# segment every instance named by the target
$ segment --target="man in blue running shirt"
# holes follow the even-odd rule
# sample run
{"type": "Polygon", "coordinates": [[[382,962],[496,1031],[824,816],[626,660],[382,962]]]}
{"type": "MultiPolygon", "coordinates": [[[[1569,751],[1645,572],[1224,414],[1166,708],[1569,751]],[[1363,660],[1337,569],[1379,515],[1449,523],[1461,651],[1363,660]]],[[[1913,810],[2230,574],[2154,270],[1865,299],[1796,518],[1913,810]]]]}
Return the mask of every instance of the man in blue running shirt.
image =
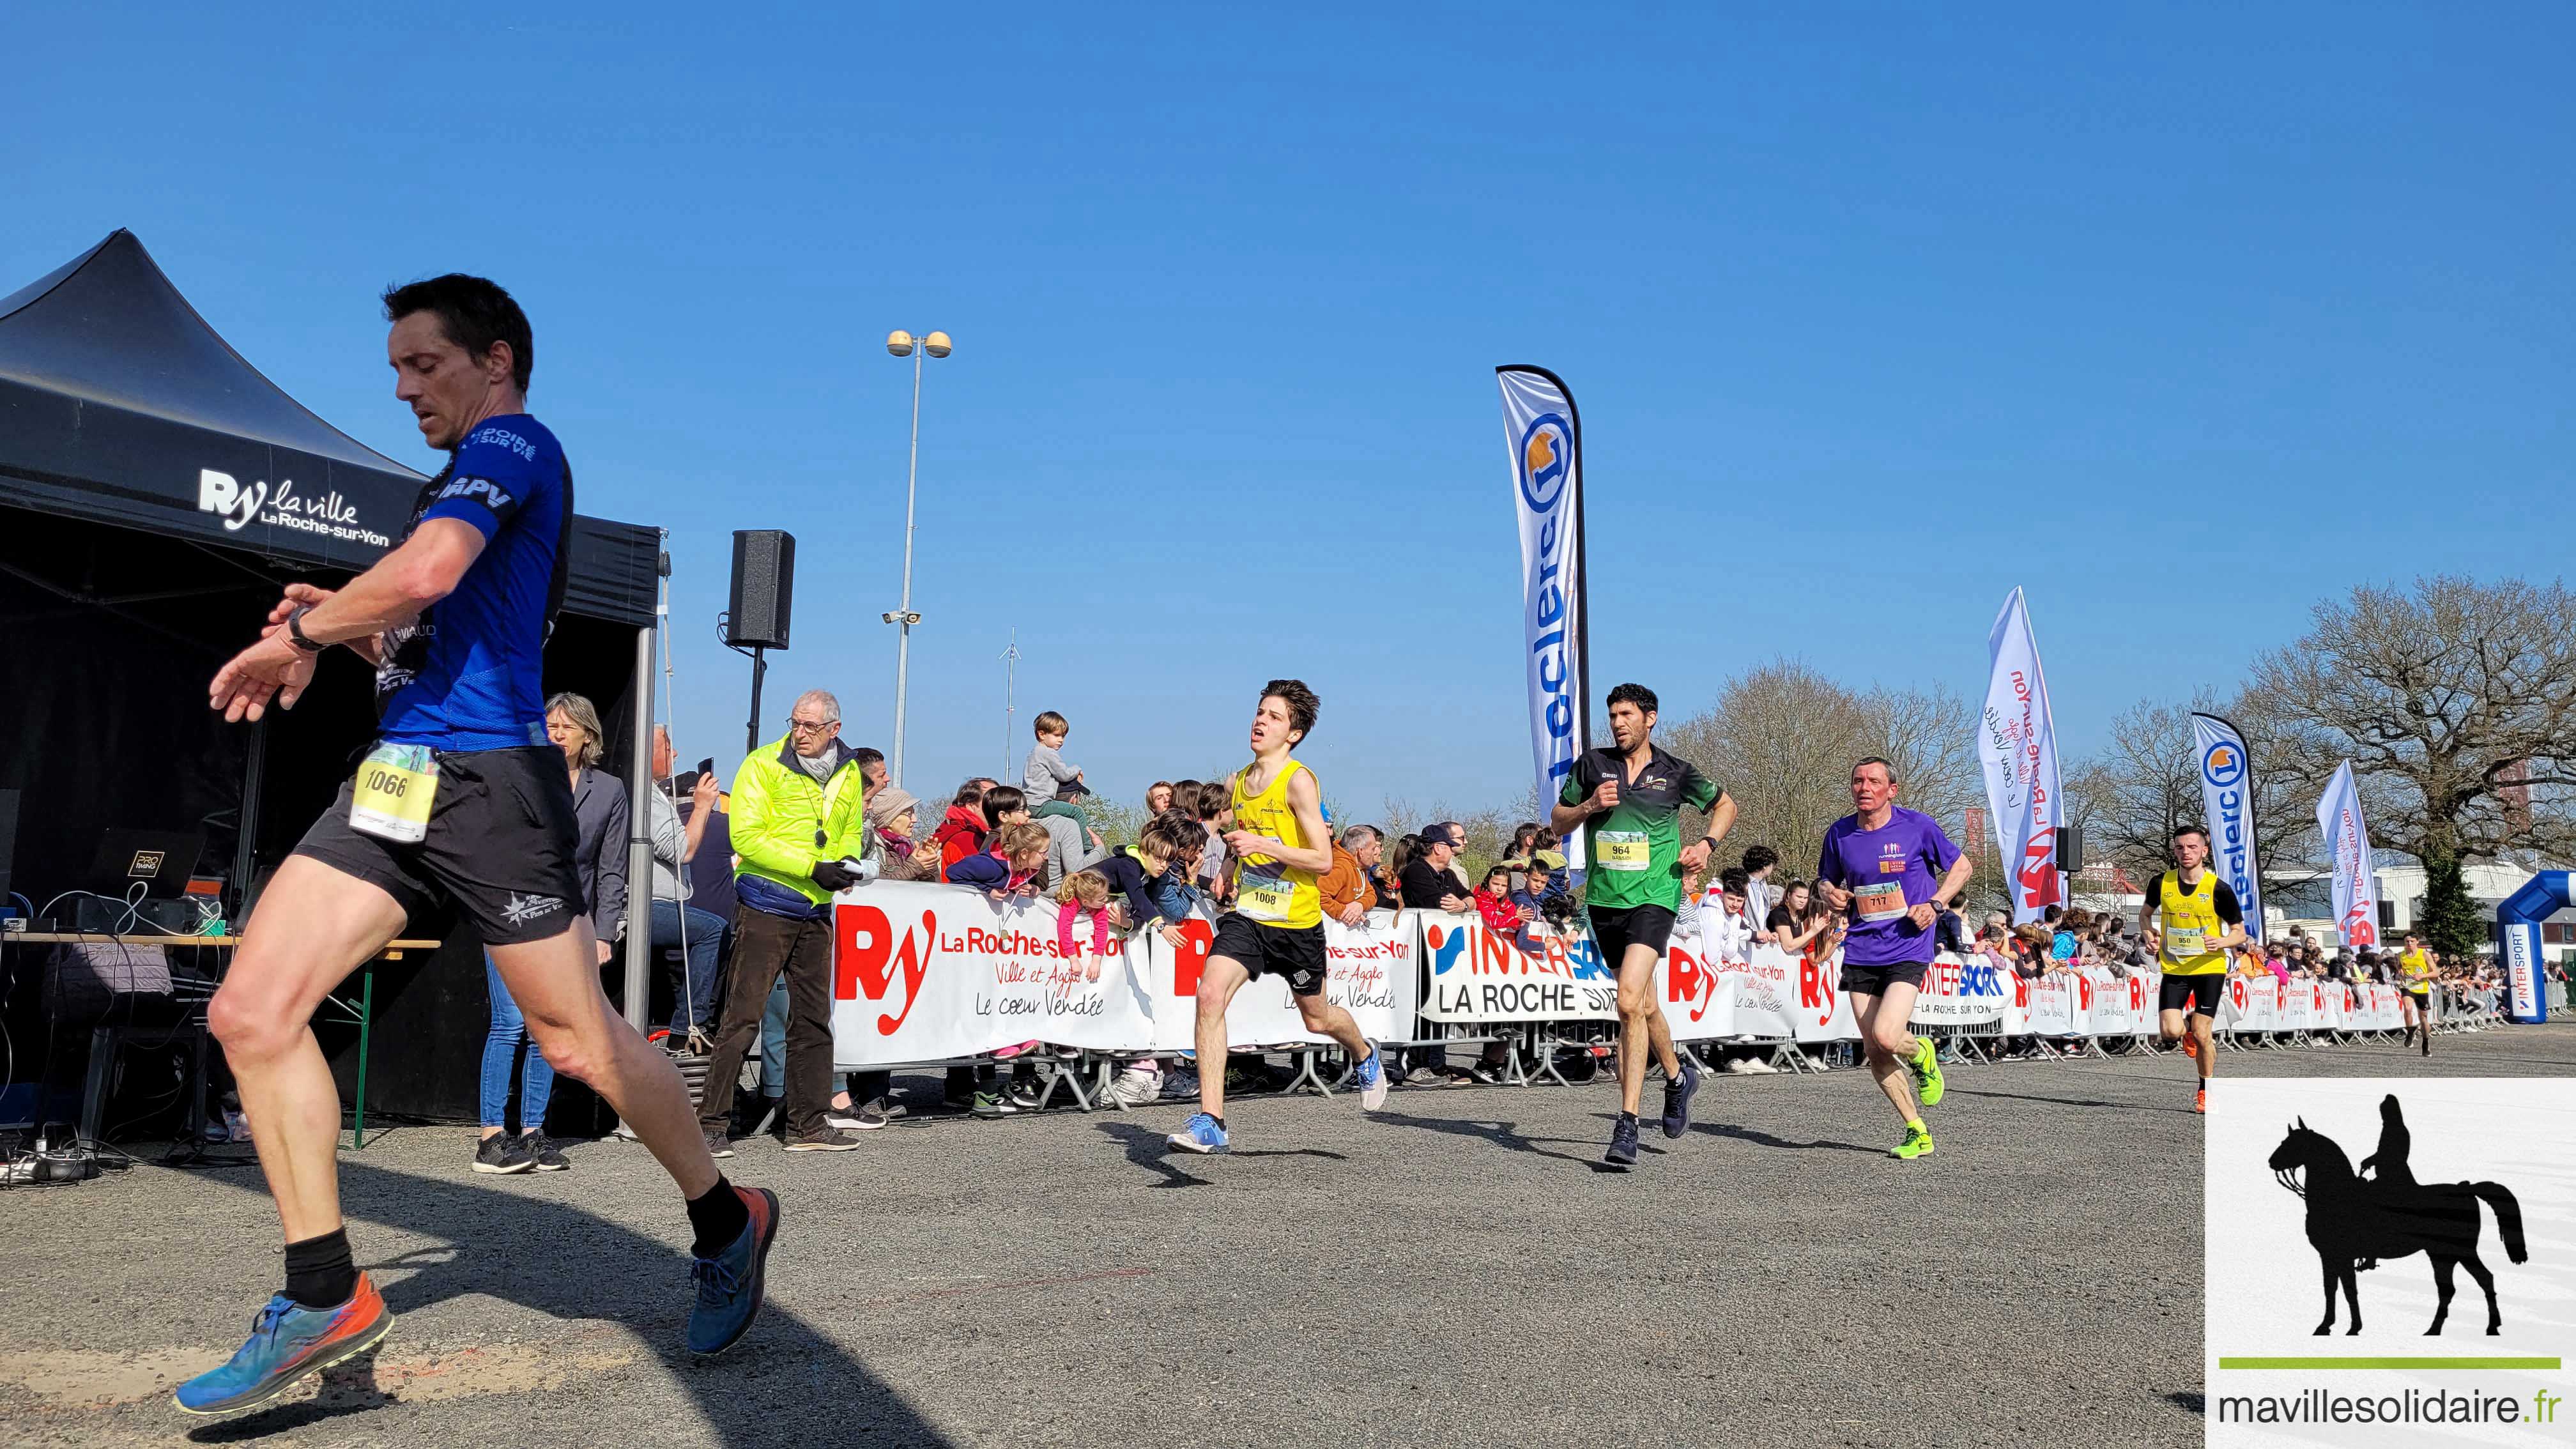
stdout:
{"type": "Polygon", "coordinates": [[[391,289],[383,297],[397,397],[412,409],[425,441],[451,462],[423,487],[404,541],[338,591],[290,584],[259,639],[213,677],[209,704],[234,722],[295,705],[325,648],[344,645],[377,667],[377,743],[263,892],[208,1017],[231,1066],[285,1233],[285,1280],[232,1360],[176,1390],[183,1411],[219,1415],[267,1403],[298,1378],[374,1347],[390,1328],[387,1307],[353,1261],[338,1202],[335,1157],[340,1118],[336,1088],[308,1023],[323,996],[417,919],[459,915],[479,936],[551,1065],[591,1085],[651,1150],[682,1190],[695,1236],[697,1294],[686,1342],[701,1354],[723,1350],[747,1331],[763,1297],[765,1259],[780,1220],[774,1193],[731,1186],[713,1166],[677,1070],[608,1006],[597,973],[606,953],[582,911],[573,802],[561,756],[547,741],[540,654],[564,588],[573,506],[571,473],[554,435],[523,410],[534,357],[529,322],[509,293],[483,278],[452,274],[391,289]]]}

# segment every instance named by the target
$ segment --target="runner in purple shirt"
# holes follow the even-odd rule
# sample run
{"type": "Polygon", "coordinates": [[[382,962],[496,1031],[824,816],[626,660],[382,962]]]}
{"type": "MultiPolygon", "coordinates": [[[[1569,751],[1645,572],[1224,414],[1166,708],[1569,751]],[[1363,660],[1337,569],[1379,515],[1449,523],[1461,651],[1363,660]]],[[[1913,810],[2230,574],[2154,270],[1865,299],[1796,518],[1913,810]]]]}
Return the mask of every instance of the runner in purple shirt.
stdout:
{"type": "Polygon", "coordinates": [[[1907,1031],[1914,1001],[1937,948],[1934,927],[1940,906],[1957,898],[1972,874],[1972,866],[1930,816],[1894,804],[1899,784],[1886,760],[1868,756],[1854,766],[1849,784],[1856,812],[1828,827],[1818,868],[1817,889],[1830,908],[1849,912],[1839,985],[1851,1000],[1871,1072],[1905,1122],[1905,1136],[1890,1154],[1907,1160],[1931,1153],[1934,1143],[1916,1107],[1916,1093],[1925,1107],[1939,1102],[1944,1089],[1932,1042],[1907,1031]]]}

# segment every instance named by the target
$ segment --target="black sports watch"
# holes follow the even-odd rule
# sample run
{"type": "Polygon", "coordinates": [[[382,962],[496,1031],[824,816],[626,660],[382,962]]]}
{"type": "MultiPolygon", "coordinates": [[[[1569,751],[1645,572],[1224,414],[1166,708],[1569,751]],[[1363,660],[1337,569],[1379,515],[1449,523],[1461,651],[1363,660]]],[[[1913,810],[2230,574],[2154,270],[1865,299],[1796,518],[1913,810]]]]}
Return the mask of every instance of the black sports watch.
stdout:
{"type": "Polygon", "coordinates": [[[314,642],[306,636],[300,622],[311,606],[299,606],[290,614],[286,623],[286,630],[294,647],[311,654],[318,654],[325,651],[330,645],[314,642]]]}

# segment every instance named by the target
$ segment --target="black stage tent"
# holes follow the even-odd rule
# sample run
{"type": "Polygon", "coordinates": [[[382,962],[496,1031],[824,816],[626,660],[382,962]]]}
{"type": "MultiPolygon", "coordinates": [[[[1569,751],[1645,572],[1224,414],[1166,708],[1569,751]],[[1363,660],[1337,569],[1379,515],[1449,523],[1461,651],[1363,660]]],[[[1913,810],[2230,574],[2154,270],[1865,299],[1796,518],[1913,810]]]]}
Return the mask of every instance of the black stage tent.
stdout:
{"type": "MultiPolygon", "coordinates": [[[[278,389],[208,326],[130,233],[123,230],[0,303],[0,693],[0,789],[22,792],[10,889],[40,907],[59,892],[101,884],[86,877],[105,828],[202,833],[198,874],[225,877],[224,902],[238,923],[246,884],[256,888],[330,799],[373,731],[372,701],[364,663],[335,649],[302,703],[255,726],[224,724],[204,704],[217,665],[249,641],[287,580],[336,585],[383,554],[407,518],[425,477],[353,441],[278,389]]],[[[588,694],[608,725],[611,768],[633,779],[638,701],[650,711],[649,651],[661,554],[655,529],[580,516],[575,525],[564,613],[548,646],[546,687],[588,694]]],[[[401,1114],[471,1114],[486,1001],[478,946],[443,922],[414,921],[413,931],[449,937],[442,951],[378,970],[370,1104],[401,1114]]],[[[13,1039],[26,1043],[34,1003],[22,950],[0,988],[13,1039]]]]}

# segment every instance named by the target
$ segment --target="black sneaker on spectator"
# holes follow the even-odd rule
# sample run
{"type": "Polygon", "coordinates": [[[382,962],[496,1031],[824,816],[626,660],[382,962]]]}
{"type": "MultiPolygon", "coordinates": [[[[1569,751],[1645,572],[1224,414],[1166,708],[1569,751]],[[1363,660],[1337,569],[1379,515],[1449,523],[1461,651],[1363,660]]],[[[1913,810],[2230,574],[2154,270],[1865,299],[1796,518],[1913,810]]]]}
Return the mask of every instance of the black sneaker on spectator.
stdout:
{"type": "Polygon", "coordinates": [[[828,1125],[819,1131],[805,1136],[789,1135],[784,1148],[789,1152],[835,1152],[852,1150],[861,1145],[861,1139],[852,1133],[828,1125]]]}
{"type": "Polygon", "coordinates": [[[1480,1060],[1469,1065],[1465,1071],[1467,1077],[1481,1085],[1500,1085],[1502,1081],[1501,1074],[1490,1064],[1480,1060]]]}
{"type": "Polygon", "coordinates": [[[905,1115],[905,1107],[879,1096],[862,1105],[856,1115],[857,1130],[874,1130],[884,1127],[896,1118],[905,1115]]]}
{"type": "Polygon", "coordinates": [[[974,1098],[971,1112],[976,1118],[991,1119],[1017,1114],[1021,1109],[1002,1093],[978,1091],[974,1098]]]}
{"type": "Polygon", "coordinates": [[[704,1134],[705,1144],[710,1156],[718,1159],[729,1158],[734,1155],[734,1148],[726,1134],[719,1132],[709,1132],[704,1134]]]}
{"type": "Polygon", "coordinates": [[[536,1171],[565,1171],[571,1165],[551,1139],[539,1132],[522,1134],[520,1141],[531,1157],[536,1171]]]}
{"type": "Polygon", "coordinates": [[[482,1139],[478,1144],[473,1162],[473,1170],[480,1174],[517,1174],[534,1170],[538,1162],[520,1139],[504,1131],[482,1139]]]}
{"type": "Polygon", "coordinates": [[[1010,1089],[1009,1100],[1013,1106],[1023,1111],[1037,1110],[1042,1099],[1043,1087],[1036,1082],[1015,1082],[1010,1089]]]}

